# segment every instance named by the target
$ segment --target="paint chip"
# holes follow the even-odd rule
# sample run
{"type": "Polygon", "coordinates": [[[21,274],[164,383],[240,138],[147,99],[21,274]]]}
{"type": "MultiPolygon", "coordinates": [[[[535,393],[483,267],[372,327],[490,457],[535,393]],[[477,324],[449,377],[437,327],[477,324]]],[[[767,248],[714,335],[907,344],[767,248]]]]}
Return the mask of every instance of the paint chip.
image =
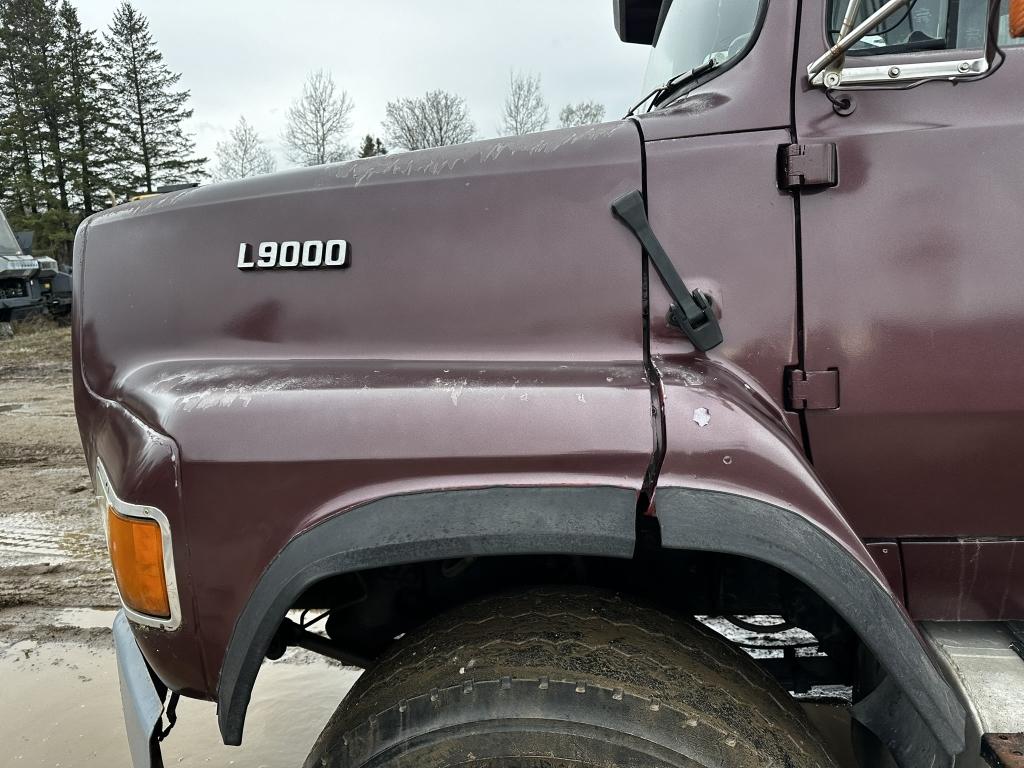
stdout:
{"type": "Polygon", "coordinates": [[[700,407],[694,410],[693,420],[699,427],[705,427],[709,425],[711,418],[710,411],[704,407],[700,407]]]}

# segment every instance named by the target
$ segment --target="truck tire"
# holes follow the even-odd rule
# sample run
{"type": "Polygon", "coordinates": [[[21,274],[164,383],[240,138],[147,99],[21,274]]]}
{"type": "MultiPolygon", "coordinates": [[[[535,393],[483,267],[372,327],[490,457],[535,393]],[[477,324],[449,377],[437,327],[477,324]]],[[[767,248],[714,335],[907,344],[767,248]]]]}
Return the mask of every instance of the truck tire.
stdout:
{"type": "Polygon", "coordinates": [[[489,598],[458,608],[405,637],[358,680],[326,725],[305,763],[308,768],[394,768],[462,766],[497,768],[555,766],[730,768],[831,768],[834,764],[793,699],[743,653],[695,623],[635,604],[613,594],[571,589],[549,589],[489,598]]]}

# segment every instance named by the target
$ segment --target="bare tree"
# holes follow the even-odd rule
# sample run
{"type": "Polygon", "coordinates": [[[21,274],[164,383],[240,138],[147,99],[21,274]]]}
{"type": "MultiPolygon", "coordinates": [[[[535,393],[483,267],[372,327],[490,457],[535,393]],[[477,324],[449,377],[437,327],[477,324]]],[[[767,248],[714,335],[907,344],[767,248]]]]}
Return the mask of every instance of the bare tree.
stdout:
{"type": "Polygon", "coordinates": [[[215,177],[219,180],[239,179],[273,172],[276,168],[276,160],[266,148],[263,140],[242,115],[237,125],[231,131],[227,141],[218,143],[216,148],[217,166],[215,177]]]}
{"type": "Polygon", "coordinates": [[[459,144],[471,140],[475,134],[475,126],[470,118],[465,100],[460,96],[441,90],[427,92],[422,98],[403,98],[386,104],[386,116],[383,125],[387,138],[392,145],[411,150],[459,144]]]}
{"type": "Polygon", "coordinates": [[[318,70],[308,76],[303,88],[302,96],[288,109],[284,141],[288,148],[289,157],[292,161],[308,166],[318,165],[345,159],[352,155],[352,149],[343,143],[351,127],[350,115],[355,105],[345,90],[339,92],[331,75],[323,70],[318,70]]]}
{"type": "Polygon", "coordinates": [[[560,111],[559,116],[560,125],[564,128],[588,125],[601,122],[605,115],[605,107],[600,103],[593,101],[587,101],[574,104],[568,104],[560,111]]]}
{"type": "Polygon", "coordinates": [[[549,116],[548,106],[542,95],[540,75],[533,75],[517,73],[511,73],[509,90],[504,106],[502,129],[505,135],[522,135],[540,131],[547,125],[549,116]]]}

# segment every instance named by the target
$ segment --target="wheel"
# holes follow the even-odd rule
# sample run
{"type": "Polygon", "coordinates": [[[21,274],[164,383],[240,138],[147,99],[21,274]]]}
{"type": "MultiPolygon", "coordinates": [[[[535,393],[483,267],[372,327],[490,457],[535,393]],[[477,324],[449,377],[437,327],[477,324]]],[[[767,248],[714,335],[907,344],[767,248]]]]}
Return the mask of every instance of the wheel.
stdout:
{"type": "Polygon", "coordinates": [[[306,761],[307,768],[444,768],[451,765],[484,768],[669,768],[834,768],[818,737],[788,694],[743,654],[695,623],[608,594],[586,590],[548,589],[486,599],[455,609],[405,637],[357,681],[323,730],[306,761]]]}

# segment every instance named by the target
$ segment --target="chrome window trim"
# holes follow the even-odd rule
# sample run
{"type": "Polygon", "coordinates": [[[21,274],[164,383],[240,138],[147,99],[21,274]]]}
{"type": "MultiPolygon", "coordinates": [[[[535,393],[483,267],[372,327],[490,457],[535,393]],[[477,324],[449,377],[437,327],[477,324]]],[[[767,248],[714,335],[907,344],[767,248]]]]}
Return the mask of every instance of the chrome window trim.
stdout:
{"type": "Polygon", "coordinates": [[[899,63],[894,60],[887,64],[873,66],[847,67],[820,72],[811,79],[811,84],[815,86],[824,86],[833,90],[891,83],[902,83],[929,80],[945,80],[974,79],[989,72],[990,65],[985,57],[969,59],[962,58],[940,61],[909,63],[899,63]]]}
{"type": "MultiPolygon", "coordinates": [[[[839,37],[820,57],[807,66],[807,75],[810,85],[835,90],[892,85],[905,86],[934,80],[949,81],[978,79],[992,72],[995,49],[991,39],[987,40],[986,47],[979,58],[976,50],[951,48],[933,52],[951,56],[938,60],[901,62],[900,54],[884,63],[866,66],[847,66],[851,59],[885,61],[889,53],[872,54],[868,48],[857,53],[864,55],[847,57],[847,53],[870,31],[900,10],[910,5],[913,0],[889,0],[854,28],[849,28],[862,0],[849,0],[839,37]]],[[[824,29],[826,46],[829,40],[830,14],[829,4],[824,5],[824,29]]],[[[993,11],[999,0],[988,0],[989,13],[993,11]]],[[[995,33],[990,19],[988,30],[989,39],[995,33]]],[[[912,54],[925,52],[906,52],[912,54]]]]}
{"type": "Polygon", "coordinates": [[[103,520],[105,537],[109,551],[109,538],[107,508],[108,503],[119,514],[127,518],[148,519],[157,522],[160,528],[163,556],[164,573],[170,614],[169,618],[156,617],[133,610],[124,601],[115,577],[114,581],[118,596],[127,617],[134,622],[145,626],[161,628],[169,631],[177,629],[181,622],[180,602],[175,573],[170,524],[165,514],[155,507],[134,504],[123,500],[117,495],[101,460],[96,460],[96,480],[100,493],[96,498],[103,520]]]}

